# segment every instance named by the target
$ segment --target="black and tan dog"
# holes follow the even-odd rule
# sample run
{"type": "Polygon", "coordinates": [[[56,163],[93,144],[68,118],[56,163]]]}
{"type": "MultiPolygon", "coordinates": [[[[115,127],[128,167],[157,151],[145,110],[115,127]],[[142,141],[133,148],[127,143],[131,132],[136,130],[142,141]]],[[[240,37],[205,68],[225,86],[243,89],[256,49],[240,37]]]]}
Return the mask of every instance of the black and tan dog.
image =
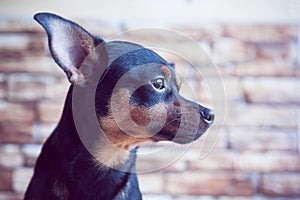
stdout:
{"type": "MultiPolygon", "coordinates": [[[[214,115],[212,111],[200,105],[185,99],[179,95],[179,82],[175,75],[174,65],[167,62],[153,51],[136,44],[121,41],[107,42],[98,37],[92,35],[77,24],[53,14],[47,13],[39,13],[34,17],[44,28],[48,34],[50,51],[55,61],[65,72],[71,84],[66,100],[61,120],[52,134],[45,143],[36,164],[34,175],[25,195],[25,200],[69,200],[142,199],[135,170],[135,152],[138,146],[145,142],[172,141],[182,144],[189,143],[199,138],[208,128],[214,120],[214,115]],[[92,153],[82,140],[75,122],[74,105],[74,89],[76,85],[83,88],[90,83],[93,76],[98,76],[94,97],[94,105],[92,105],[98,124],[104,132],[107,141],[94,142],[96,152],[92,153]],[[132,121],[141,127],[145,127],[150,124],[157,129],[155,121],[165,120],[163,126],[154,133],[147,129],[143,133],[127,121],[129,117],[122,112],[122,107],[127,107],[132,121]],[[97,70],[103,56],[107,61],[104,72],[99,75],[97,70]],[[117,85],[123,76],[127,77],[126,84],[117,85]],[[110,150],[107,140],[118,150],[110,150]],[[139,85],[130,92],[129,89],[132,85],[139,85]],[[112,104],[113,91],[116,98],[112,104]],[[126,126],[125,130],[118,125],[126,126]],[[192,128],[196,126],[196,131],[192,128]]],[[[81,124],[80,132],[84,132],[85,136],[92,135],[89,128],[81,124]]],[[[161,122],[156,124],[161,127],[161,122]]]]}

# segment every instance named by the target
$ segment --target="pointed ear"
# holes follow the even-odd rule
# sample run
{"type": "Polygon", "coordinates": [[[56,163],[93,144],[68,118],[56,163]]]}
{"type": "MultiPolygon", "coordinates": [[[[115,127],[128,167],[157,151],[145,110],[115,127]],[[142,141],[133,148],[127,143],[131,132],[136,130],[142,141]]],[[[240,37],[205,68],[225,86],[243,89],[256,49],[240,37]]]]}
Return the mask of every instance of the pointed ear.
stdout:
{"type": "Polygon", "coordinates": [[[173,67],[171,68],[175,69],[175,63],[168,63],[170,67],[173,67]]]}
{"type": "Polygon", "coordinates": [[[84,77],[79,68],[87,55],[92,52],[95,47],[103,41],[101,38],[96,37],[92,35],[83,28],[77,24],[54,14],[48,13],[39,13],[34,16],[35,20],[43,26],[47,33],[48,37],[50,51],[56,63],[64,70],[67,75],[70,82],[72,83],[80,81],[84,77]]]}

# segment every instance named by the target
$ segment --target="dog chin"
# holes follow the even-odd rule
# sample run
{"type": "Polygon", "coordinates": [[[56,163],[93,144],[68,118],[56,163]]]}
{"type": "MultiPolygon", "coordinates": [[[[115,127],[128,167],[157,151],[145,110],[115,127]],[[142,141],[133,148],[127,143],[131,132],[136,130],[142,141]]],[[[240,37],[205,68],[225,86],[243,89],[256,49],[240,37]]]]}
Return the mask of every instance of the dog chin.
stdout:
{"type": "Polygon", "coordinates": [[[181,137],[176,137],[172,139],[172,142],[179,144],[188,144],[199,139],[203,134],[204,133],[200,133],[198,134],[197,132],[197,134],[189,136],[181,137]]]}
{"type": "Polygon", "coordinates": [[[197,140],[205,133],[206,129],[204,130],[200,130],[195,134],[187,134],[179,135],[179,134],[174,136],[170,136],[170,134],[160,135],[153,138],[152,138],[154,142],[165,141],[170,141],[179,144],[187,144],[197,140]]]}

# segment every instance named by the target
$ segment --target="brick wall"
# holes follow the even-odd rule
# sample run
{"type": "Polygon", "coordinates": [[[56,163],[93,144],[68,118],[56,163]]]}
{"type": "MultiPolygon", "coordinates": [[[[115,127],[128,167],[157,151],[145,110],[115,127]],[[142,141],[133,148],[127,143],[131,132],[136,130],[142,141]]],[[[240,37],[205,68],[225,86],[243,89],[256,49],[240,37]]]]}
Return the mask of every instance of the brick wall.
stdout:
{"type": "MultiPolygon", "coordinates": [[[[200,199],[219,200],[240,199],[244,200],[253,199],[261,200],[282,199],[300,199],[300,166],[299,147],[300,105],[300,76],[299,59],[300,47],[298,43],[298,25],[224,24],[201,24],[196,26],[171,25],[167,28],[174,29],[190,36],[202,45],[218,66],[223,79],[227,98],[226,106],[227,115],[220,139],[212,152],[204,159],[200,159],[197,143],[191,148],[174,164],[154,173],[140,173],[141,188],[146,199],[200,199]]],[[[32,19],[8,18],[1,17],[0,22],[0,183],[0,200],[22,199],[22,195],[31,176],[33,167],[41,146],[53,129],[59,119],[68,85],[65,75],[54,63],[49,55],[45,34],[32,19]]],[[[86,29],[105,37],[109,37],[122,31],[130,29],[131,25],[126,23],[110,23],[102,21],[78,20],[86,29]]],[[[140,169],[157,166],[164,159],[158,157],[146,160],[141,160],[139,164],[140,169]]],[[[177,63],[177,68],[183,71],[189,70],[177,63]]],[[[197,88],[201,90],[199,79],[197,88]]]]}

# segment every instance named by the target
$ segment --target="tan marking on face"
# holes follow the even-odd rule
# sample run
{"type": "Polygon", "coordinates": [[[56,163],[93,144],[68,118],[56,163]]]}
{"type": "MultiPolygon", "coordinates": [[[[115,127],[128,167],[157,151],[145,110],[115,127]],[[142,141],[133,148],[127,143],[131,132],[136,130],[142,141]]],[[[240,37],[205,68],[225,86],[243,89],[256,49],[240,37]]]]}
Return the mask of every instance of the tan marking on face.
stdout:
{"type": "Polygon", "coordinates": [[[169,81],[172,77],[172,72],[168,66],[164,65],[162,65],[163,76],[164,75],[169,81]]]}
{"type": "Polygon", "coordinates": [[[151,142],[152,140],[151,138],[147,138],[135,137],[131,135],[127,134],[121,130],[115,120],[112,116],[108,116],[110,117],[101,118],[100,121],[101,126],[105,133],[105,134],[109,141],[117,147],[121,149],[129,151],[135,147],[143,143],[147,142],[151,142]]]}
{"type": "Polygon", "coordinates": [[[181,80],[180,76],[177,75],[176,78],[176,84],[179,89],[180,89],[182,84],[182,80],[181,80]]]}
{"type": "Polygon", "coordinates": [[[147,126],[150,122],[151,120],[149,114],[149,109],[145,107],[141,106],[140,107],[136,107],[130,106],[130,108],[129,112],[132,119],[137,125],[142,126],[147,126]]]}
{"type": "MultiPolygon", "coordinates": [[[[109,115],[103,118],[103,117],[99,119],[100,124],[105,133],[108,140],[112,142],[116,147],[126,150],[130,150],[135,147],[142,143],[149,142],[153,139],[149,138],[138,137],[139,135],[133,127],[126,127],[131,132],[128,134],[126,133],[119,128],[119,125],[125,126],[130,118],[137,124],[141,126],[147,125],[150,121],[149,114],[149,110],[143,107],[137,107],[129,106],[129,113],[127,113],[120,112],[124,106],[129,103],[129,91],[125,89],[120,89],[120,91],[116,93],[118,101],[114,108],[109,108],[109,115]],[[115,109],[114,112],[118,114],[113,115],[111,109],[115,109]],[[120,124],[117,123],[116,120],[122,123],[120,124]],[[132,136],[137,134],[137,137],[132,136]],[[129,114],[132,116],[127,115],[129,114]]],[[[145,133],[140,133],[143,134],[145,133]]]]}

